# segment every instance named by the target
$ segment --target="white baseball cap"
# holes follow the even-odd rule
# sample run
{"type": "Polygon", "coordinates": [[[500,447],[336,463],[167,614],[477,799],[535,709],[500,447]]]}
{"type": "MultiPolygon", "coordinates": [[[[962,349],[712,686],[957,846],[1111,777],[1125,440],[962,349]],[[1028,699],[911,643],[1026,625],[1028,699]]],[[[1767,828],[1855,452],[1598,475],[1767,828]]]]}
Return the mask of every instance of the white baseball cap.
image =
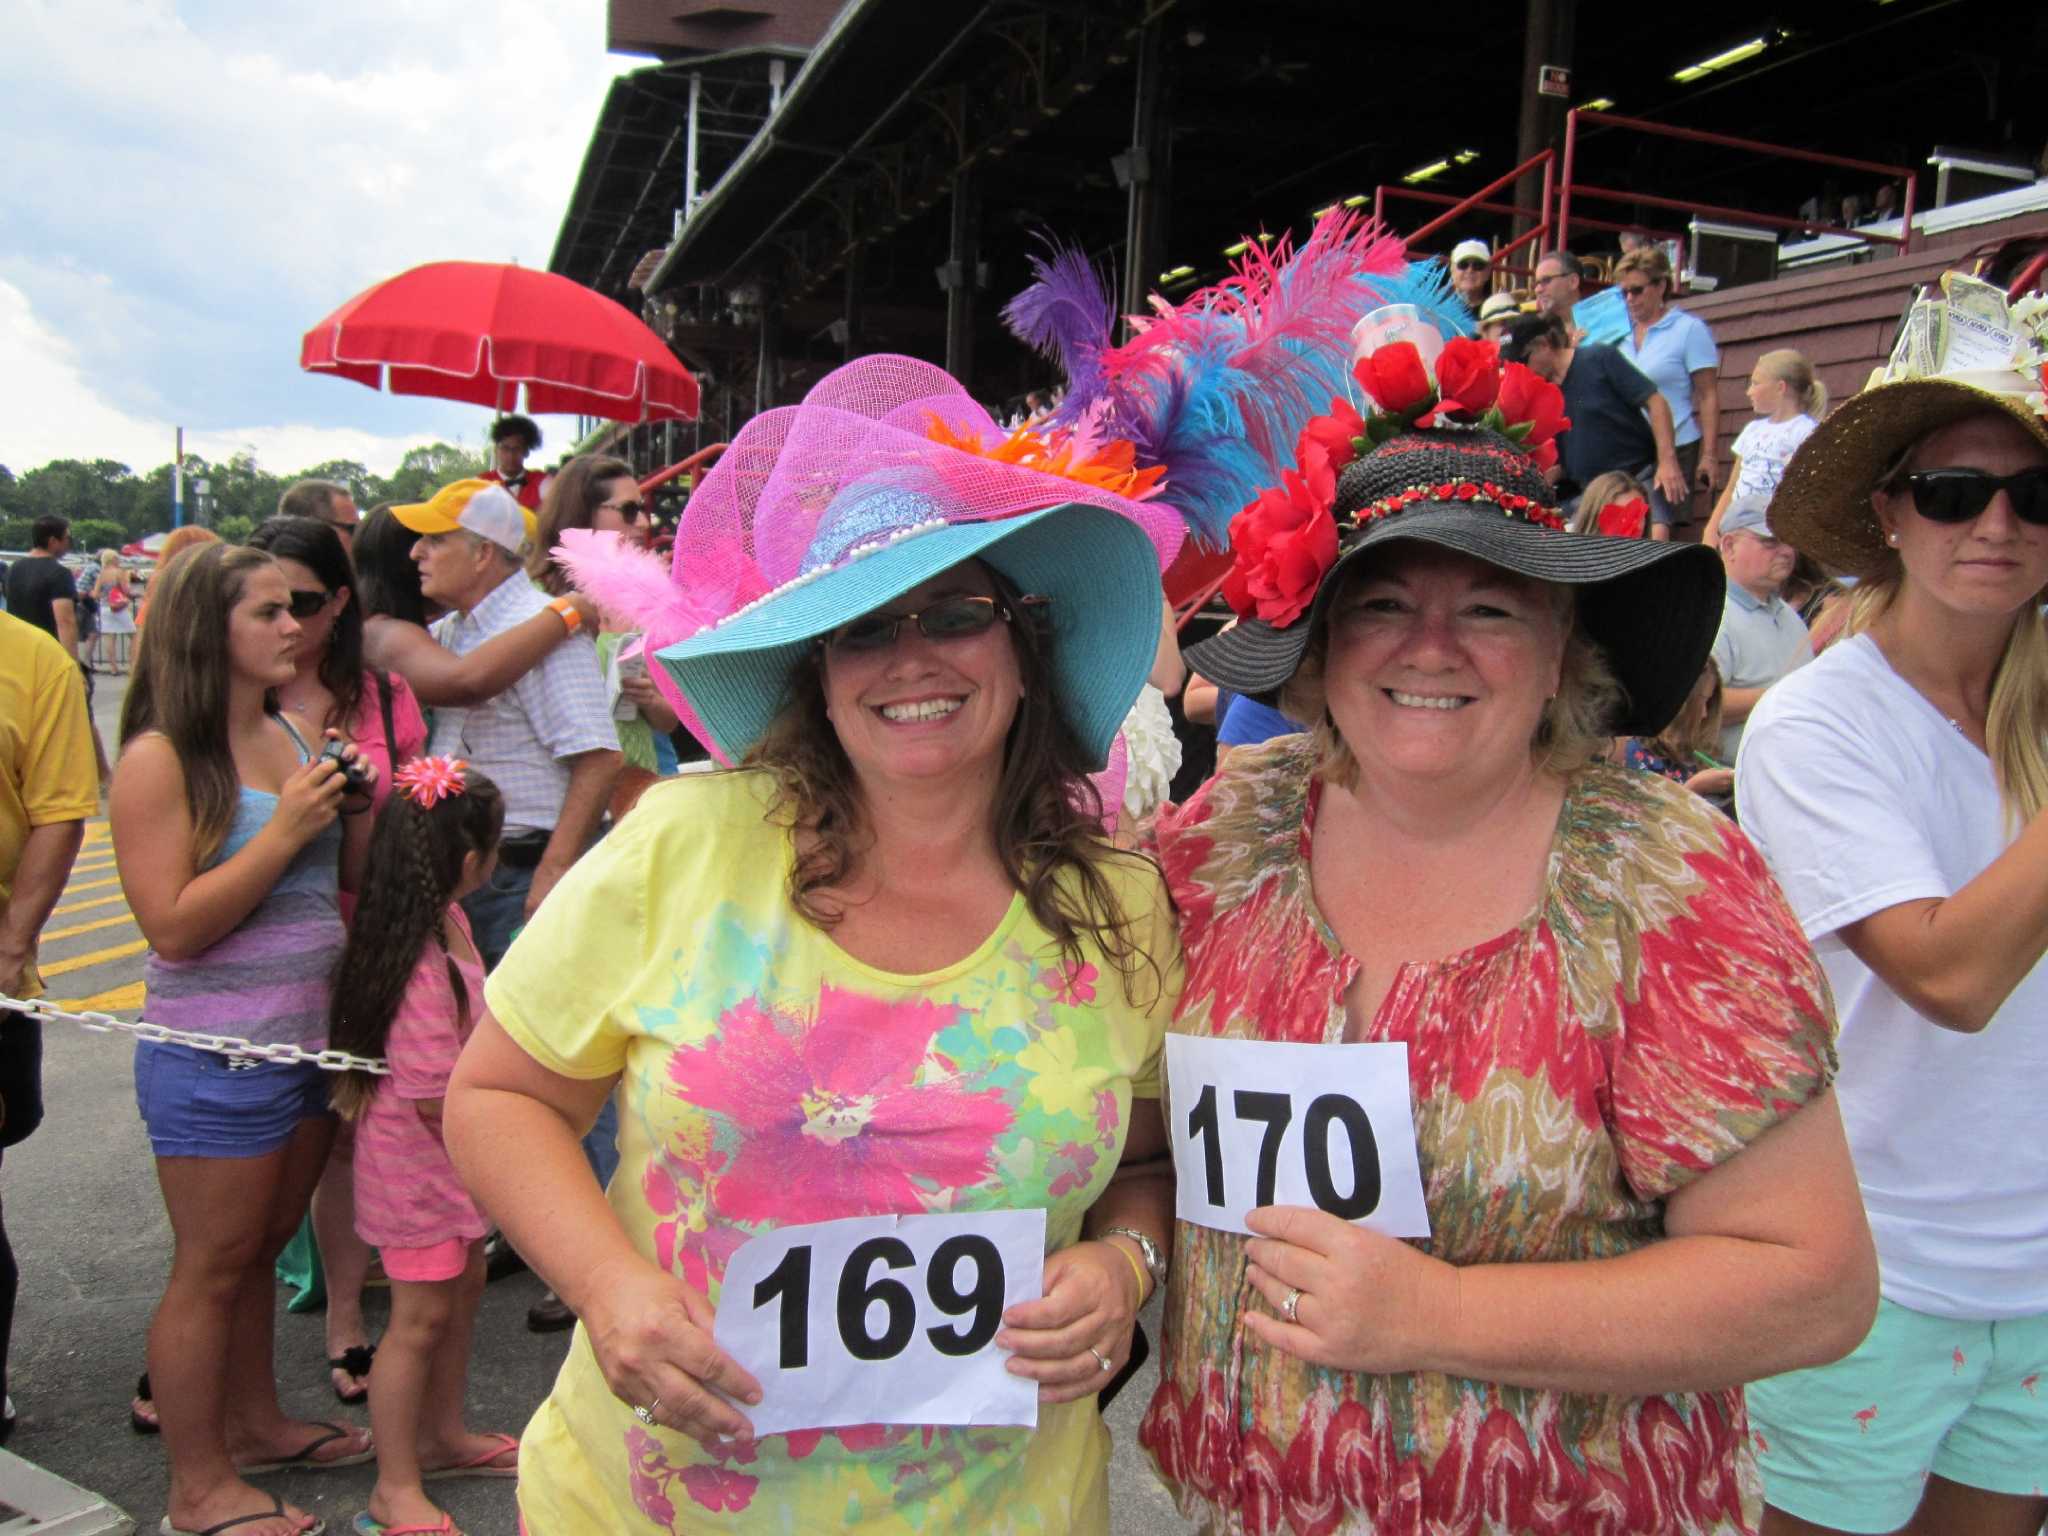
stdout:
{"type": "Polygon", "coordinates": [[[1493,253],[1485,242],[1475,239],[1468,239],[1458,243],[1452,250],[1448,263],[1454,268],[1461,260],[1477,259],[1491,266],[1493,253]]]}
{"type": "Polygon", "coordinates": [[[522,506],[499,484],[474,478],[461,480],[440,488],[427,502],[392,506],[391,513],[403,526],[426,536],[462,530],[491,541],[516,556],[534,539],[536,524],[533,514],[522,506]]]}

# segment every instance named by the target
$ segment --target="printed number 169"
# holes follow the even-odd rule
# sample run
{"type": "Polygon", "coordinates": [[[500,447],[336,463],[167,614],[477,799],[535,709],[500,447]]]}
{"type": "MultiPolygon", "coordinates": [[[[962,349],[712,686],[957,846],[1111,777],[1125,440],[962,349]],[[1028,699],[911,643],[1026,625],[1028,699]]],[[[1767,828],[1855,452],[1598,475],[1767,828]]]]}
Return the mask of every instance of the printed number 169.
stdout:
{"type": "MultiPolygon", "coordinates": [[[[836,1286],[836,1324],[841,1343],[851,1358],[864,1361],[885,1361],[902,1354],[914,1338],[918,1302],[903,1280],[873,1274],[878,1263],[890,1271],[916,1267],[916,1255],[908,1244],[896,1237],[877,1237],[858,1244],[846,1258],[836,1286]],[[877,1302],[885,1313],[880,1333],[869,1331],[869,1313],[877,1302]]],[[[958,1234],[934,1248],[925,1276],[925,1291],[941,1314],[970,1319],[966,1326],[935,1325],[925,1331],[933,1346],[942,1355],[965,1358],[989,1344],[1000,1326],[1006,1282],[1003,1258],[994,1241],[976,1234],[958,1234]],[[963,1291],[958,1284],[958,1271],[963,1261],[973,1267],[972,1283],[963,1291]]],[[[810,1355],[809,1313],[813,1249],[805,1244],[791,1247],[776,1268],[755,1286],[751,1303],[757,1310],[779,1300],[779,1367],[786,1371],[806,1368],[810,1355]]]]}

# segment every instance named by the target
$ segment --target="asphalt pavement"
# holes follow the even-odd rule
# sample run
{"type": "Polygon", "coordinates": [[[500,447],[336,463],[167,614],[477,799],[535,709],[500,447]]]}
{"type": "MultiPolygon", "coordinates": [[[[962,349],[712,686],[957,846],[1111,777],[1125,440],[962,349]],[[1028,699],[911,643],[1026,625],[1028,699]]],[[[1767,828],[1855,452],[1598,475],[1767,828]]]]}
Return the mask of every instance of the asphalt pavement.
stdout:
{"type": "MultiPolygon", "coordinates": [[[[45,1026],[45,1121],[33,1137],[7,1153],[0,1175],[9,1234],[22,1271],[8,1386],[21,1418],[8,1450],[110,1499],[152,1532],[163,1513],[168,1479],[160,1440],[130,1430],[127,1404],[143,1365],[144,1338],[166,1274],[171,1239],[133,1094],[130,1038],[54,1022],[45,1026]]],[[[104,815],[88,828],[86,846],[43,937],[42,967],[52,1000],[129,1019],[140,1017],[144,944],[119,890],[104,815]]],[[[479,1317],[470,1384],[470,1423],[479,1430],[518,1430],[545,1395],[565,1353],[568,1334],[536,1336],[525,1328],[525,1310],[541,1294],[538,1280],[525,1273],[490,1285],[479,1317]]],[[[1179,1536],[1194,1529],[1180,1520],[1135,1443],[1135,1426],[1157,1377],[1148,1366],[1107,1414],[1115,1446],[1111,1477],[1113,1536],[1179,1536]]],[[[366,1413],[339,1406],[329,1390],[321,1316],[286,1314],[279,1294],[277,1357],[285,1409],[307,1419],[364,1422],[366,1413]]],[[[372,1467],[276,1475],[255,1480],[345,1531],[373,1485],[372,1467]]],[[[435,1496],[471,1536],[509,1536],[517,1529],[510,1483],[460,1480],[435,1485],[435,1496]]],[[[111,753],[124,679],[98,678],[94,716],[111,753]]],[[[385,1317],[384,1293],[372,1291],[367,1305],[373,1333],[385,1317]]],[[[1157,1338],[1156,1302],[1148,1321],[1157,1338]]]]}

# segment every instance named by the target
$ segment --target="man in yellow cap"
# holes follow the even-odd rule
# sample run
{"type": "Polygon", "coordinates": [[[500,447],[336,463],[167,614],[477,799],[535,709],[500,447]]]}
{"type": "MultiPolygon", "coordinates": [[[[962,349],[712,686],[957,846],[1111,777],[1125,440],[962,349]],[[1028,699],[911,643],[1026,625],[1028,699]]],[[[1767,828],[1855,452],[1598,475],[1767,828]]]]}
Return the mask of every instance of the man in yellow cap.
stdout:
{"type": "Polygon", "coordinates": [[[488,883],[464,901],[484,962],[495,967],[516,932],[594,837],[622,758],[601,668],[591,638],[576,632],[581,620],[565,599],[551,600],[524,575],[523,560],[536,531],[534,516],[499,484],[471,478],[443,487],[428,502],[392,507],[393,516],[420,535],[413,550],[426,598],[450,610],[432,629],[436,640],[459,656],[552,606],[573,634],[502,694],[478,706],[437,708],[429,751],[466,759],[499,785],[507,808],[498,866],[488,883]]]}

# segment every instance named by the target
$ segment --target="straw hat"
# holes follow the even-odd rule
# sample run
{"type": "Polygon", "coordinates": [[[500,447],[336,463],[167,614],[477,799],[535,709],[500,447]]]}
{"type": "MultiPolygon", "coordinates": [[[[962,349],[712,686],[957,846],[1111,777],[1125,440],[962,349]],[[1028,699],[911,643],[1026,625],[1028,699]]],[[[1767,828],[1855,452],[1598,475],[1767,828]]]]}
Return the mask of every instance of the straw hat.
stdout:
{"type": "Polygon", "coordinates": [[[2048,423],[2040,380],[2043,358],[2048,352],[2048,301],[2036,297],[2008,307],[2000,289],[1953,272],[1943,277],[1941,295],[1921,299],[1909,312],[1890,361],[1866,389],[1843,403],[1803,443],[1789,463],[1771,504],[1770,522],[1778,536],[1830,568],[1863,579],[1887,567],[1890,552],[1870,501],[1882,474],[1908,448],[1936,430],[1973,416],[1995,412],[2010,417],[2048,450],[2048,423]],[[2011,366],[1992,366],[2002,345],[2011,366]]]}

